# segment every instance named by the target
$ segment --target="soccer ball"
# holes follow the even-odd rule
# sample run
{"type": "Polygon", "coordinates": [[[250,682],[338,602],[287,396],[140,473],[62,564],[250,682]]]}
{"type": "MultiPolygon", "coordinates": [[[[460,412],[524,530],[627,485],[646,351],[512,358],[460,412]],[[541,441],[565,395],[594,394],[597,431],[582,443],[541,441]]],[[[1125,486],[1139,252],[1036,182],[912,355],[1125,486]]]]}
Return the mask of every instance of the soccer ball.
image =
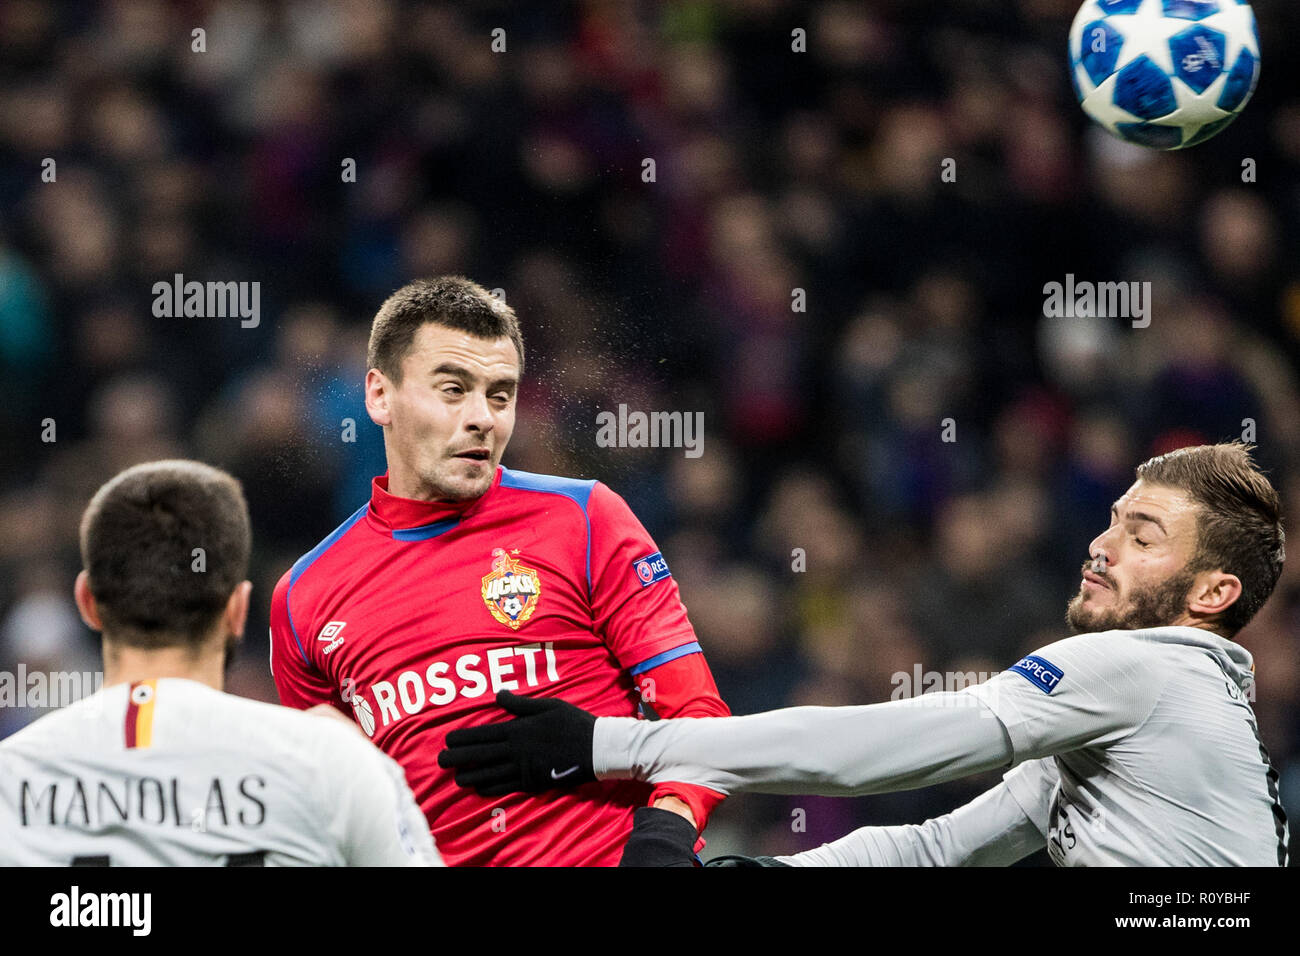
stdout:
{"type": "Polygon", "coordinates": [[[373,737],[375,729],[375,722],[372,708],[366,700],[359,696],[353,696],[352,704],[357,721],[368,737],[373,737]]]}
{"type": "Polygon", "coordinates": [[[1170,150],[1194,145],[1214,136],[1234,120],[1252,94],[1260,71],[1259,41],[1253,10],[1243,0],[1085,0],[1073,21],[1069,37],[1070,69],[1075,91],[1085,112],[1105,129],[1124,140],[1157,149],[1170,150]]]}

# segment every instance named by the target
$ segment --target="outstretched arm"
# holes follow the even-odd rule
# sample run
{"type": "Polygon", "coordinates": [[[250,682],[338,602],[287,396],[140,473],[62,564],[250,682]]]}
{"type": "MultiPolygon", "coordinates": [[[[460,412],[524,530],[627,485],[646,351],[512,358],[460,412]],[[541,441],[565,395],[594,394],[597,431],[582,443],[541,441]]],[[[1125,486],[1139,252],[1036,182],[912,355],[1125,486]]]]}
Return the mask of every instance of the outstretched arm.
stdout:
{"type": "Polygon", "coordinates": [[[775,793],[808,793],[843,796],[919,788],[1010,764],[1012,755],[1011,743],[993,711],[971,695],[939,693],[869,706],[788,708],[750,716],[652,722],[623,718],[600,718],[594,723],[593,770],[598,778],[631,778],[651,781],[674,780],[698,784],[725,794],[742,790],[775,793]]]}
{"type": "MultiPolygon", "coordinates": [[[[1036,821],[1017,799],[1007,782],[1003,782],[952,812],[917,825],[862,827],[840,839],[806,852],[775,858],[788,866],[1006,866],[1045,846],[1046,821],[1036,821]]],[[[1023,764],[1007,777],[1032,765],[1023,764]]]]}
{"type": "Polygon", "coordinates": [[[496,701],[518,719],[450,732],[437,763],[455,771],[455,782],[487,796],[570,787],[596,779],[632,778],[652,782],[672,781],[706,787],[724,795],[739,790],[845,796],[922,787],[1012,763],[1012,745],[1001,723],[985,702],[969,694],[930,694],[917,698],[860,707],[797,707],[748,716],[649,721],[593,715],[558,699],[526,698],[501,690],[496,701]]]}
{"type": "Polygon", "coordinates": [[[594,727],[594,771],[599,778],[633,777],[653,782],[669,778],[706,786],[723,793],[746,791],[851,795],[916,788],[999,767],[1123,739],[1147,718],[1159,697],[1167,674],[1151,662],[1151,644],[1120,630],[1080,635],[1048,645],[982,684],[957,693],[940,693],[863,707],[798,707],[743,717],[641,724],[622,718],[601,718],[594,727]]]}

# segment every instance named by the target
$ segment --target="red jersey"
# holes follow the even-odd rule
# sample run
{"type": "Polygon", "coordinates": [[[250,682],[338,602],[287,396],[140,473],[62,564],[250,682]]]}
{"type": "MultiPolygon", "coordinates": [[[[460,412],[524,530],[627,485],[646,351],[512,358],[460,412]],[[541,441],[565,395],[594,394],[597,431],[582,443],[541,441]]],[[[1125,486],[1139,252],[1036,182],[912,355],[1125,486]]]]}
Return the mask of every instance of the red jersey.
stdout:
{"type": "MultiPolygon", "coordinates": [[[[488,491],[477,499],[450,504],[403,499],[387,493],[387,475],[374,479],[371,500],[289,570],[276,585],[271,612],[271,666],[282,703],[301,709],[328,701],[351,715],[377,746],[403,766],[444,859],[451,865],[615,865],[630,830],[634,808],[647,804],[651,786],[633,781],[596,782],[568,791],[487,799],[458,786],[435,761],[448,731],[504,719],[493,698],[498,690],[563,699],[599,715],[633,716],[642,697],[633,677],[649,670],[692,687],[692,710],[659,707],[662,716],[727,714],[701,658],[695,657],[705,679],[671,677],[700,649],[666,561],[621,497],[601,483],[499,469],[488,491]]],[[[702,827],[699,800],[689,799],[702,827]]]]}

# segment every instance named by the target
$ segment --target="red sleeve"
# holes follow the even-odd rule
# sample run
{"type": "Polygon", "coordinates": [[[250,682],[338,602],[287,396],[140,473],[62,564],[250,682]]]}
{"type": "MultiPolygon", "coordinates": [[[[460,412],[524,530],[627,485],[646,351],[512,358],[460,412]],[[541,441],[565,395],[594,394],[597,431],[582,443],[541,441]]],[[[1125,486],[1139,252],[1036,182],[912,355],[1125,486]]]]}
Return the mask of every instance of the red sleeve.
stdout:
{"type": "MultiPolygon", "coordinates": [[[[695,717],[724,717],[730,715],[730,710],[720,696],[703,654],[696,650],[635,674],[634,678],[645,705],[661,718],[695,717]]],[[[725,795],[705,787],[686,783],[666,782],[655,786],[649,803],[668,795],[676,796],[688,804],[695,818],[698,831],[702,833],[713,810],[725,799],[725,795]]]]}
{"type": "MultiPolygon", "coordinates": [[[[588,504],[591,595],[594,628],[624,667],[630,670],[646,704],[660,717],[695,717],[728,716],[730,712],[718,693],[664,556],[623,499],[606,486],[597,481],[588,504]]],[[[650,802],[672,794],[688,804],[701,832],[711,812],[726,796],[697,785],[669,782],[655,787],[650,802]]]]}
{"type": "Polygon", "coordinates": [[[282,576],[273,593],[270,615],[270,667],[282,705],[304,709],[323,703],[330,703],[347,713],[333,687],[307,658],[304,644],[290,616],[289,603],[290,570],[282,576]]]}
{"type": "Polygon", "coordinates": [[[589,539],[588,567],[593,627],[623,667],[629,669],[665,651],[696,640],[676,584],[659,549],[623,499],[599,481],[594,486],[588,503],[589,539]]]}

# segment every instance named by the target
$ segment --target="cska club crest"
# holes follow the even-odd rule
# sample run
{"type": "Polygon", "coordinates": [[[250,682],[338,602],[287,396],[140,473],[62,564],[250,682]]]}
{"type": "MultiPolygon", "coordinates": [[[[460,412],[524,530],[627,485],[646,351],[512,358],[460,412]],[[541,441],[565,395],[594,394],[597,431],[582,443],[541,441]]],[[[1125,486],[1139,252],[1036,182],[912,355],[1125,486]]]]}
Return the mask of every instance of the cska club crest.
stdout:
{"type": "Polygon", "coordinates": [[[502,548],[495,548],[492,552],[492,571],[482,578],[482,597],[489,611],[496,620],[514,630],[518,629],[529,620],[536,608],[540,594],[540,579],[536,570],[523,566],[502,548]]]}

